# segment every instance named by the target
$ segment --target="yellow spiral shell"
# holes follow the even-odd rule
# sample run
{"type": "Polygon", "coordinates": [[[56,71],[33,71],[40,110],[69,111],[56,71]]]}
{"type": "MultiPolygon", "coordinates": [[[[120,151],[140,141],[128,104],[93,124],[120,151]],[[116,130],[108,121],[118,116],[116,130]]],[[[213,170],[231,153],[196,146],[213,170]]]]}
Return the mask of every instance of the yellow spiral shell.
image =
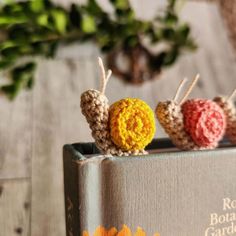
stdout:
{"type": "Polygon", "coordinates": [[[126,151],[132,151],[141,150],[152,141],[155,133],[155,121],[154,114],[152,110],[146,103],[139,99],[131,98],[127,98],[119,101],[113,104],[110,109],[109,114],[109,118],[110,132],[112,140],[117,146],[126,151]]]}

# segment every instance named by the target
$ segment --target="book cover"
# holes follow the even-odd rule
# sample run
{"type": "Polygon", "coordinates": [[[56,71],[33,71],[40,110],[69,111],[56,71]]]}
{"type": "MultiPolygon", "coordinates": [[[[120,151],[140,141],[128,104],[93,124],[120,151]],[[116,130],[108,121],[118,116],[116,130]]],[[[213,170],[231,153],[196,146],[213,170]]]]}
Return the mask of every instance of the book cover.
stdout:
{"type": "Polygon", "coordinates": [[[134,233],[138,226],[142,227],[148,235],[153,235],[157,232],[162,236],[217,236],[236,235],[236,148],[226,143],[222,143],[216,150],[196,151],[179,151],[167,140],[154,140],[148,147],[150,154],[146,156],[126,157],[107,157],[100,155],[94,144],[90,143],[83,143],[64,146],[64,175],[67,236],[79,236],[86,230],[91,236],[98,226],[103,226],[107,228],[115,227],[120,230],[125,223],[134,233]]]}

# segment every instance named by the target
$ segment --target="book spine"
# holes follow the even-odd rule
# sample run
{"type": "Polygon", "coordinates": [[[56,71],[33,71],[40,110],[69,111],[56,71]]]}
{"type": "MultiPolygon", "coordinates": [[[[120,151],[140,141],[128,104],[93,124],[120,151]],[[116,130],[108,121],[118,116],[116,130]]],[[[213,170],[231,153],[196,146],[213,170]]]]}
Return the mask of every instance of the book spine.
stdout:
{"type": "Polygon", "coordinates": [[[95,231],[95,230],[99,225],[103,225],[102,215],[103,213],[102,194],[101,172],[101,168],[103,161],[103,157],[93,157],[86,160],[81,160],[78,164],[78,181],[77,179],[79,191],[78,196],[79,196],[80,214],[80,234],[85,230],[91,233],[95,231]]]}
{"type": "Polygon", "coordinates": [[[65,145],[63,151],[64,173],[64,180],[65,202],[65,208],[66,230],[66,236],[79,236],[80,234],[80,218],[79,206],[79,202],[78,175],[78,164],[73,159],[74,148],[70,145],[65,145]]]}

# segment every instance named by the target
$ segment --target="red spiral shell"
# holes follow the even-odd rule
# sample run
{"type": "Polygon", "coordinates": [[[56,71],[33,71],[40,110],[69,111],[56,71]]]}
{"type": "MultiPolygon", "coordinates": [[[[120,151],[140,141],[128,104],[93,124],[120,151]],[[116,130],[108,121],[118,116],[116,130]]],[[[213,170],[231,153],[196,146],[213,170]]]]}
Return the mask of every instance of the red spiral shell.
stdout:
{"type": "Polygon", "coordinates": [[[216,147],[218,142],[221,140],[224,134],[226,126],[226,121],[224,113],[220,106],[216,103],[210,100],[196,99],[192,99],[185,102],[182,106],[182,111],[184,118],[184,124],[186,132],[188,132],[193,140],[198,146],[207,148],[216,147]]]}

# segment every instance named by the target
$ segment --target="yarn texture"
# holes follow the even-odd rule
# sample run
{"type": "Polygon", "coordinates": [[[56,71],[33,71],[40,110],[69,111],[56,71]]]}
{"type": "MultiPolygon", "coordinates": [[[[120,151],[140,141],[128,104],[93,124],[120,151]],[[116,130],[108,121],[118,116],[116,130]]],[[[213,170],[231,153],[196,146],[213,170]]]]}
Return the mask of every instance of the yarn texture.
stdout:
{"type": "Polygon", "coordinates": [[[182,106],[182,114],[183,112],[185,130],[190,134],[193,140],[198,146],[208,148],[212,148],[216,147],[218,143],[222,138],[224,134],[225,130],[226,124],[225,116],[223,110],[215,102],[210,100],[196,99],[192,99],[185,102],[182,106]]]}
{"type": "Polygon", "coordinates": [[[90,127],[96,145],[102,154],[109,155],[123,156],[136,155],[143,155],[148,153],[144,149],[147,144],[149,143],[154,135],[155,129],[155,121],[151,110],[147,104],[137,99],[124,99],[114,104],[110,110],[107,97],[105,95],[106,86],[113,71],[109,70],[106,72],[101,58],[98,58],[98,62],[101,70],[101,91],[91,89],[85,92],[81,96],[81,102],[80,104],[82,112],[86,119],[90,127]],[[115,142],[114,143],[112,137],[113,137],[115,142]]]}
{"type": "Polygon", "coordinates": [[[86,119],[89,124],[90,128],[92,131],[92,135],[95,140],[95,144],[100,150],[101,151],[106,154],[115,154],[121,152],[115,147],[110,138],[110,135],[108,123],[109,111],[108,113],[109,108],[108,101],[106,97],[107,96],[102,95],[99,91],[90,89],[92,90],[85,91],[81,96],[81,101],[80,105],[81,107],[82,113],[86,118],[86,119]]]}
{"type": "Polygon", "coordinates": [[[224,112],[222,110],[215,102],[209,100],[197,99],[187,100],[181,107],[176,101],[160,102],[156,109],[156,115],[160,123],[175,145],[179,148],[183,150],[196,150],[213,149],[217,147],[219,141],[223,136],[225,131],[226,123],[224,112]]]}
{"type": "Polygon", "coordinates": [[[226,97],[220,96],[222,97],[216,97],[214,100],[223,110],[225,114],[226,118],[227,127],[226,128],[226,137],[234,144],[236,144],[236,109],[232,99],[231,101],[226,97]]]}
{"type": "Polygon", "coordinates": [[[109,114],[110,120],[110,127],[111,137],[113,141],[117,146],[126,151],[135,151],[144,149],[152,140],[154,136],[155,132],[155,118],[152,110],[146,103],[139,99],[131,98],[127,98],[119,101],[115,103],[111,106],[109,114]]]}
{"type": "Polygon", "coordinates": [[[141,149],[137,150],[130,150],[124,149],[120,147],[113,143],[110,133],[109,120],[109,106],[107,97],[99,91],[91,89],[85,92],[81,95],[81,102],[80,104],[83,115],[85,116],[88,123],[92,132],[93,137],[96,145],[103,154],[108,155],[125,156],[134,155],[138,155],[147,154],[146,150],[141,149]]]}
{"type": "Polygon", "coordinates": [[[159,103],[158,104],[155,112],[158,119],[165,131],[169,136],[174,145],[183,150],[197,150],[202,149],[204,148],[200,147],[196,144],[195,144],[190,135],[186,132],[183,121],[183,115],[181,111],[181,107],[176,102],[172,100],[172,101],[161,102],[159,103]]]}
{"type": "MultiPolygon", "coordinates": [[[[180,93],[182,89],[184,84],[187,82],[187,78],[184,78],[179,85],[173,100],[162,102],[157,105],[156,111],[156,115],[160,123],[175,145],[179,148],[183,150],[196,150],[213,149],[217,147],[219,142],[222,138],[225,132],[226,126],[226,120],[224,112],[220,106],[215,102],[210,100],[204,99],[191,99],[186,101],[187,98],[196,84],[200,77],[198,73],[186,91],[181,99],[179,100],[180,93]]],[[[231,96],[235,95],[233,93],[231,96]]]]}

